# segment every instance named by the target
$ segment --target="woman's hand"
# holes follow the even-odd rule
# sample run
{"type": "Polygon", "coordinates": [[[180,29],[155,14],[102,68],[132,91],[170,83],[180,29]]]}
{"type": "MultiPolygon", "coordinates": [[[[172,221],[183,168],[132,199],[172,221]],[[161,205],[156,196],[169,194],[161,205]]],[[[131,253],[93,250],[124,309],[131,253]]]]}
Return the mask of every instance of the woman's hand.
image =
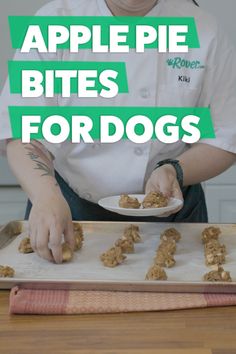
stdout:
{"type": "MultiPolygon", "coordinates": [[[[147,182],[145,190],[146,194],[153,191],[155,192],[159,192],[163,193],[166,197],[172,197],[184,201],[182,192],[179,185],[176,175],[176,173],[175,169],[172,165],[168,164],[167,164],[160,167],[153,171],[148,181],[147,182]]],[[[172,214],[174,214],[181,210],[183,206],[181,206],[174,210],[169,213],[166,213],[159,216],[161,217],[167,217],[172,214]]]]}
{"type": "Polygon", "coordinates": [[[32,207],[29,219],[29,230],[32,247],[35,252],[44,259],[58,263],[62,263],[62,235],[64,234],[65,241],[69,244],[72,250],[74,249],[74,241],[72,219],[70,209],[60,190],[56,180],[53,162],[54,157],[39,141],[32,141],[28,144],[24,144],[19,140],[8,140],[7,149],[8,160],[12,169],[20,184],[32,202],[32,207]]]}
{"type": "Polygon", "coordinates": [[[61,245],[62,241],[62,236],[64,233],[64,239],[70,246],[73,251],[74,245],[73,227],[70,209],[62,194],[53,192],[51,195],[43,195],[38,197],[34,200],[29,219],[29,229],[31,244],[34,251],[41,257],[47,260],[58,263],[62,263],[62,249],[61,245]]]}

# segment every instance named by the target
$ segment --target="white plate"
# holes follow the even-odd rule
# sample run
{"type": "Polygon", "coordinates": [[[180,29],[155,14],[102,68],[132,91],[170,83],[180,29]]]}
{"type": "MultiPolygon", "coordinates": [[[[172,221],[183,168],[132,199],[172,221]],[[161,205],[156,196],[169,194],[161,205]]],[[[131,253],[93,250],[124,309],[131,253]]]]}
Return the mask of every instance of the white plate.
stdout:
{"type": "MultiPolygon", "coordinates": [[[[134,216],[142,217],[153,216],[160,216],[165,213],[173,210],[181,206],[183,203],[180,199],[170,198],[169,202],[167,207],[157,208],[145,208],[145,209],[141,207],[140,209],[127,208],[123,208],[119,207],[119,204],[120,196],[111,196],[99,200],[98,204],[102,207],[110,211],[117,213],[121,215],[134,216]]],[[[141,204],[144,198],[146,196],[142,194],[134,194],[136,195],[129,194],[130,197],[134,197],[138,199],[141,204]]]]}

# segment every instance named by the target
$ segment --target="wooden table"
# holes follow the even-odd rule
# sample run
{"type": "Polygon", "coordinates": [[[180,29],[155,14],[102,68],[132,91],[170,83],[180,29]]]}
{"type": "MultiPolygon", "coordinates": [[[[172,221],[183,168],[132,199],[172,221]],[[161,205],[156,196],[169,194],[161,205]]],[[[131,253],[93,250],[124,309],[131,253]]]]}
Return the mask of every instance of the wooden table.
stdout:
{"type": "Polygon", "coordinates": [[[8,307],[9,291],[0,291],[0,354],[73,354],[77,353],[84,354],[182,354],[236,354],[236,307],[187,310],[165,312],[100,315],[54,316],[9,316],[8,307]]]}

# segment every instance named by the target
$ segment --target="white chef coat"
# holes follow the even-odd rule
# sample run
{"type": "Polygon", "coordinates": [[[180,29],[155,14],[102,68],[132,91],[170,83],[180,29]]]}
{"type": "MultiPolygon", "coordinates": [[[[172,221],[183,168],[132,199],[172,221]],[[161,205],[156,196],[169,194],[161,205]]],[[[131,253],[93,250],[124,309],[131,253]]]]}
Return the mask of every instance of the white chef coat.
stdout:
{"type": "MultiPolygon", "coordinates": [[[[108,100],[100,97],[96,98],[78,98],[75,94],[70,98],[62,99],[59,95],[53,99],[23,99],[18,95],[9,95],[9,85],[7,81],[1,99],[0,139],[6,139],[11,137],[11,132],[7,107],[11,105],[48,105],[71,106],[151,106],[188,107],[197,106],[206,107],[210,106],[216,135],[216,139],[203,140],[203,142],[231,152],[236,152],[236,55],[233,47],[222,33],[214,18],[204,12],[190,1],[184,0],[159,0],[156,6],[151,10],[147,16],[155,16],[194,17],[197,25],[201,49],[191,49],[187,54],[158,54],[156,49],[149,49],[143,54],[138,54],[133,50],[127,54],[92,53],[91,50],[82,50],[78,53],[72,54],[67,50],[61,50],[56,54],[39,54],[35,51],[26,56],[16,52],[15,60],[39,60],[94,61],[125,61],[127,70],[129,89],[129,94],[120,94],[116,97],[108,100]],[[167,60],[176,57],[180,57],[187,60],[199,60],[202,68],[196,69],[183,68],[179,70],[167,64],[167,60]],[[179,76],[190,78],[190,82],[179,81],[179,76]]],[[[143,191],[145,181],[158,161],[167,158],[174,158],[185,151],[188,147],[184,143],[164,144],[156,140],[143,144],[135,144],[126,140],[111,144],[101,144],[97,141],[93,144],[73,144],[69,141],[61,144],[51,144],[44,142],[49,151],[55,156],[55,168],[75,192],[84,199],[96,202],[102,197],[124,193],[139,193],[143,191]]],[[[112,16],[104,0],[57,0],[51,2],[38,11],[37,15],[44,16],[112,16]]]]}

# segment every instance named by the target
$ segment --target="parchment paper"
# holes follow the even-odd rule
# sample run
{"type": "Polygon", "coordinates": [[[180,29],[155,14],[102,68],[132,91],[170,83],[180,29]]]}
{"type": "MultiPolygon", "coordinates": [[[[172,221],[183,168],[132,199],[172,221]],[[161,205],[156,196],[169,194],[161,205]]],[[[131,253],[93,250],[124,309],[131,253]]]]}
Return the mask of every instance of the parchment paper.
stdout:
{"type": "MultiPolygon", "coordinates": [[[[201,242],[201,233],[204,228],[210,225],[190,224],[173,224],[169,225],[157,223],[146,223],[136,224],[140,225],[140,233],[144,242],[135,245],[135,254],[128,254],[125,262],[115,268],[108,268],[104,267],[99,258],[102,253],[112,246],[118,238],[122,236],[124,228],[128,224],[116,223],[83,223],[85,238],[83,248],[75,254],[72,262],[59,265],[53,264],[42,259],[36,254],[23,254],[19,253],[18,248],[20,242],[26,235],[25,233],[21,234],[8,246],[0,251],[0,265],[8,265],[16,269],[15,278],[28,280],[43,279],[48,280],[52,279],[65,280],[115,280],[120,281],[124,280],[137,281],[143,281],[148,270],[152,263],[155,253],[160,241],[160,233],[166,228],[170,226],[175,227],[181,232],[182,238],[177,245],[177,251],[175,255],[176,263],[175,267],[166,270],[168,281],[201,282],[203,275],[212,269],[205,265],[204,252],[203,246],[201,242]]],[[[223,265],[224,269],[230,271],[233,281],[236,281],[236,226],[232,225],[221,225],[222,235],[219,240],[226,245],[228,253],[226,264],[223,265]]]]}

